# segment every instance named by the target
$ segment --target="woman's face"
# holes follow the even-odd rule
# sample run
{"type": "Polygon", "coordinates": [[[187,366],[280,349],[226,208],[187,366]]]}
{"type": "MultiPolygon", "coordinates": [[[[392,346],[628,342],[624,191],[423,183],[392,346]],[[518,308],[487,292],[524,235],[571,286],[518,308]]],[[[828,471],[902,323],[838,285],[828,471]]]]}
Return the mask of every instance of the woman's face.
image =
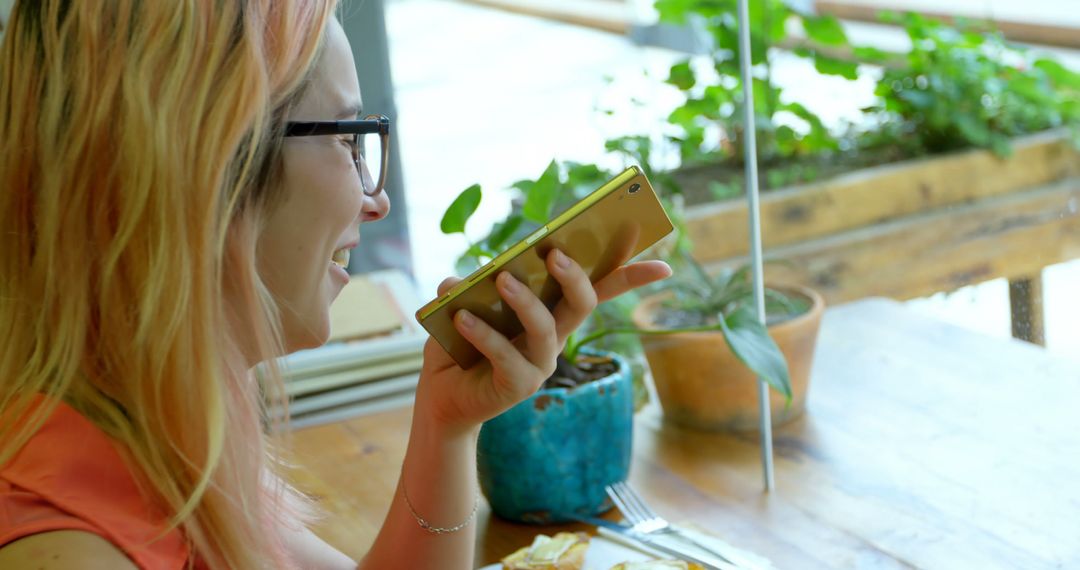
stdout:
{"type": "MultiPolygon", "coordinates": [[[[258,271],[280,307],[285,345],[288,352],[322,345],[329,337],[329,306],[348,281],[348,273],[332,260],[338,250],[354,248],[359,240],[359,224],[384,218],[390,206],[385,192],[373,197],[366,197],[345,136],[286,137],[283,153],[282,197],[275,204],[258,239],[258,271]]],[[[333,19],[328,26],[325,48],[313,72],[310,85],[287,119],[293,121],[320,121],[354,119],[360,111],[361,98],[352,52],[341,25],[333,19]]]]}

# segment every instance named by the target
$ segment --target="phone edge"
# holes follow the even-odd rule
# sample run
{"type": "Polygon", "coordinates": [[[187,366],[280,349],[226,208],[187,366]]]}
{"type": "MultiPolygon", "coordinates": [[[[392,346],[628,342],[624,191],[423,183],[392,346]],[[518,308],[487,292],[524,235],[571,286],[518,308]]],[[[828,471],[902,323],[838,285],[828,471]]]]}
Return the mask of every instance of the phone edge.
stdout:
{"type": "Polygon", "coordinates": [[[493,260],[468,275],[448,291],[444,297],[436,298],[416,311],[415,316],[416,321],[423,326],[423,321],[469,289],[469,283],[486,277],[528,249],[536,242],[564,225],[595,203],[636,177],[644,174],[636,164],[631,166],[548,222],[542,225],[509,249],[496,256],[493,260]],[[528,240],[541,229],[545,229],[544,233],[532,241],[528,240]],[[496,264],[502,257],[506,258],[500,263],[496,264]]]}

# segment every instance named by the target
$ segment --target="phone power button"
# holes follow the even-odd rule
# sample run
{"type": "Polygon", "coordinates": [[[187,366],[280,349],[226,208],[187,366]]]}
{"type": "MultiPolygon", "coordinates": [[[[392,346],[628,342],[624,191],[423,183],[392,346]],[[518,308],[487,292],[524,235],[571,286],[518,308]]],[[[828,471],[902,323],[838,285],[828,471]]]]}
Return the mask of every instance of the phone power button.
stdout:
{"type": "Polygon", "coordinates": [[[525,239],[525,243],[529,246],[545,235],[549,229],[545,226],[540,228],[530,235],[525,239]]]}

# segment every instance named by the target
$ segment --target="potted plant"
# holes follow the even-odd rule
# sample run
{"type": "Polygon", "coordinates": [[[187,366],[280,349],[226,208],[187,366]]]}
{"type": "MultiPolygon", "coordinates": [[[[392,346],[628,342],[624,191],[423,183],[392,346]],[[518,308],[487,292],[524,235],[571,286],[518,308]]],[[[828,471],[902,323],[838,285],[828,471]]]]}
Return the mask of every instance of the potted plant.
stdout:
{"type": "Polygon", "coordinates": [[[805,408],[817,336],[824,307],[822,297],[810,288],[799,286],[765,287],[766,325],[761,325],[757,318],[748,266],[710,276],[693,258],[684,252],[683,268],[659,292],[644,299],[633,312],[634,326],[642,332],[642,343],[665,419],[680,426],[711,431],[742,431],[759,429],[758,377],[771,384],[770,405],[772,425],[780,425],[801,415],[805,408]]]}
{"type": "MultiPolygon", "coordinates": [[[[592,516],[611,508],[603,487],[627,477],[632,441],[632,414],[645,395],[638,336],[675,338],[676,333],[712,333],[725,342],[741,363],[732,362],[732,368],[749,367],[752,381],[759,374],[780,392],[786,414],[792,393],[785,357],[765,328],[746,312],[752,294],[743,281],[730,279],[723,304],[703,298],[704,305],[732,313],[717,323],[708,319],[658,330],[653,321],[646,327],[633,327],[630,316],[639,301],[633,293],[601,305],[568,341],[557,362],[556,371],[535,395],[482,426],[478,454],[481,487],[496,514],[516,521],[546,523],[570,520],[570,516],[592,516]]],[[[457,266],[465,273],[494,257],[501,248],[526,235],[550,218],[553,211],[569,205],[610,178],[612,174],[594,165],[552,162],[538,178],[514,183],[515,201],[510,213],[479,240],[471,241],[457,266]]],[[[446,234],[465,234],[465,225],[482,201],[482,189],[477,184],[464,190],[447,209],[440,227],[446,234]]],[[[770,306],[780,303],[800,311],[799,299],[770,291],[770,306]]],[[[682,231],[677,231],[672,244],[656,250],[684,251],[682,231]]],[[[711,287],[715,282],[685,254],[697,276],[711,287]]],[[[703,291],[677,287],[687,308],[692,295],[703,291]]],[[[795,404],[800,407],[805,397],[806,377],[802,377],[795,404]]],[[[820,319],[820,299],[809,293],[808,299],[818,299],[816,316],[820,319]]],[[[666,410],[669,390],[660,391],[666,410]]],[[[670,208],[676,227],[681,226],[678,215],[670,208]]],[[[752,390],[755,382],[745,383],[752,390]]]]}

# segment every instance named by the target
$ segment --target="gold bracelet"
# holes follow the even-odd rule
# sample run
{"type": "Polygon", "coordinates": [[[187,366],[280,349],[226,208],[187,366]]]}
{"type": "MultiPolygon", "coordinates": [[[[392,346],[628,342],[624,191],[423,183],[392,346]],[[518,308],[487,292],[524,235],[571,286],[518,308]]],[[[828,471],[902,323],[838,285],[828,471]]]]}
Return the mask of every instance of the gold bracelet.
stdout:
{"type": "Polygon", "coordinates": [[[474,497],[474,504],[472,510],[465,521],[453,527],[437,527],[432,525],[420,515],[417,512],[413,506],[408,496],[404,479],[402,475],[401,485],[402,493],[408,508],[414,518],[420,527],[432,534],[446,534],[458,532],[470,524],[477,514],[479,502],[479,492],[474,497]]]}

